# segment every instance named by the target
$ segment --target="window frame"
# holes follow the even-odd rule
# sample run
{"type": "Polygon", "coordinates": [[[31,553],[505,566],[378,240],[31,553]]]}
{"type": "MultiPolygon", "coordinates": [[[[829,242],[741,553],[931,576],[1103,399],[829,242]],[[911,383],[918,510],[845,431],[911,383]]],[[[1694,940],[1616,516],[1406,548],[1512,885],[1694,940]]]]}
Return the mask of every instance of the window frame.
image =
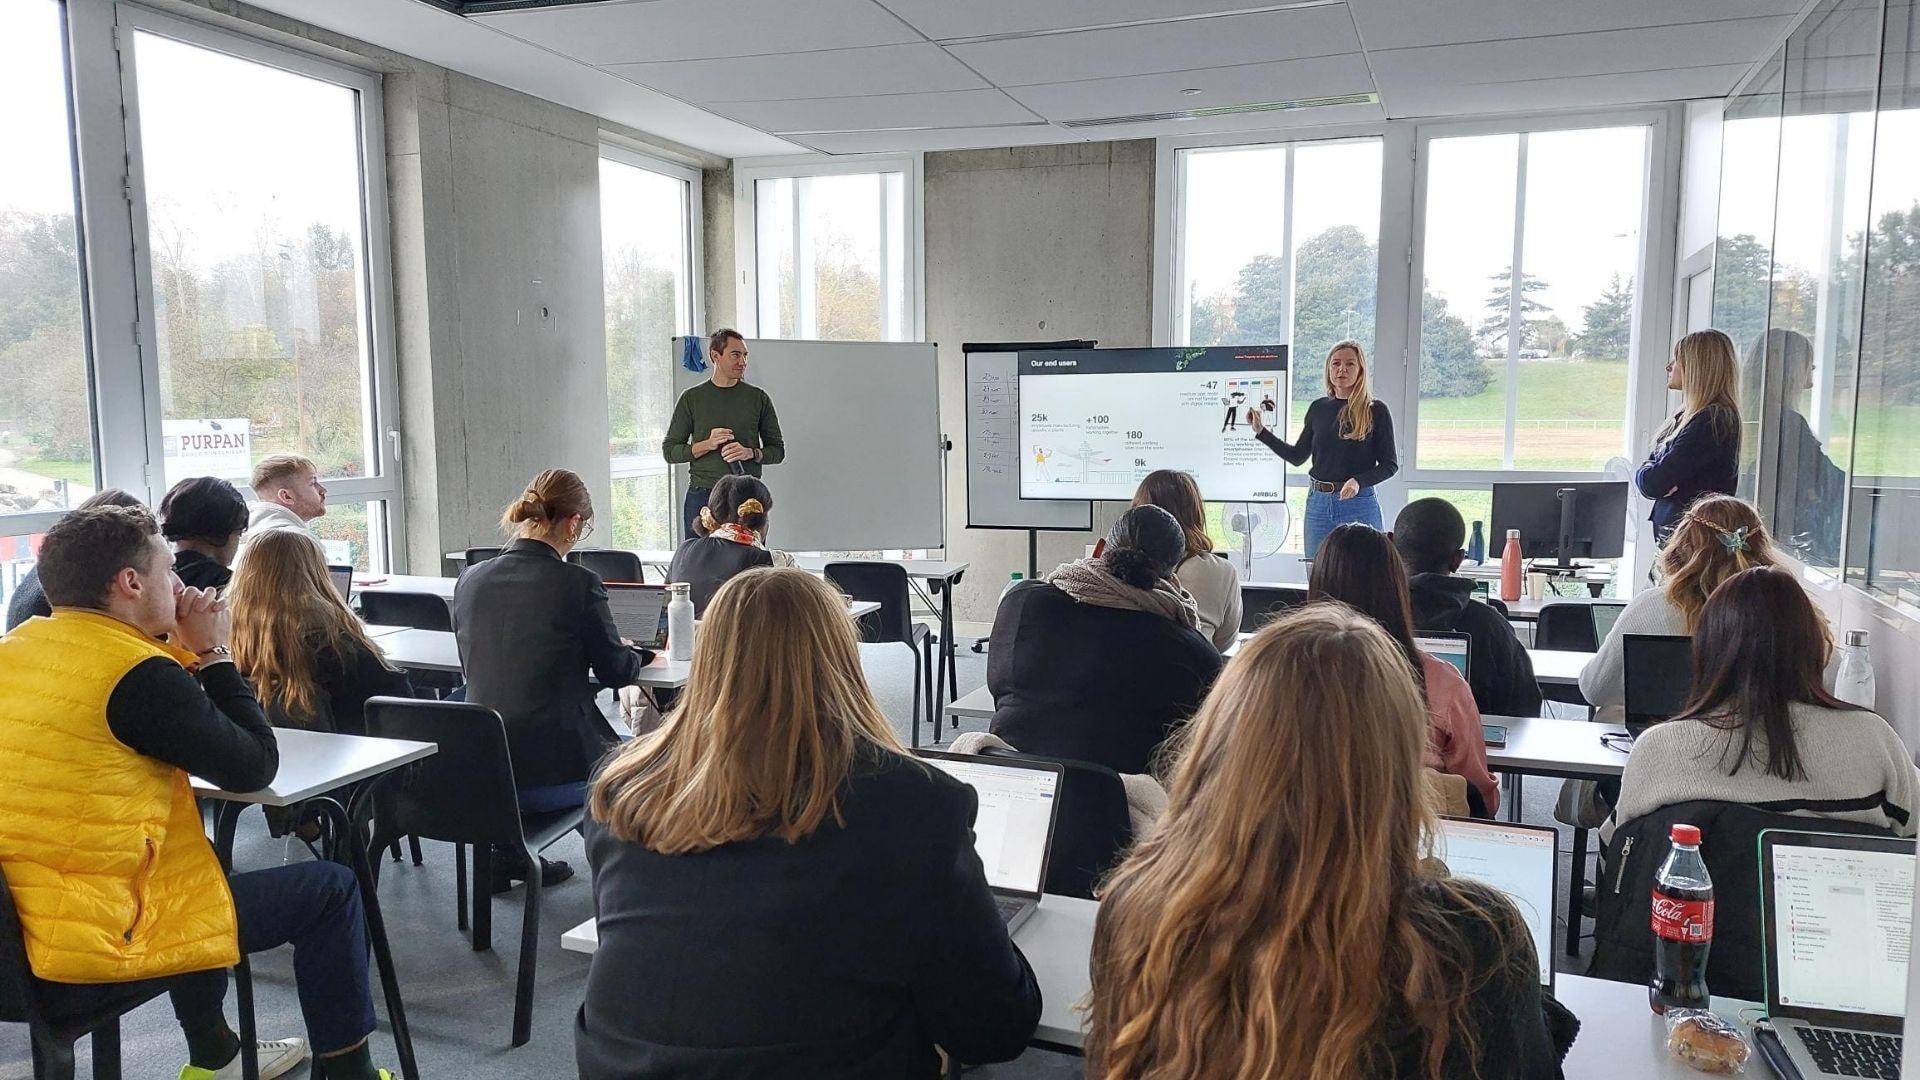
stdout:
{"type": "Polygon", "coordinates": [[[759,276],[756,201],[757,181],[896,172],[902,173],[906,237],[904,286],[907,324],[900,337],[881,339],[920,343],[926,336],[923,153],[832,156],[802,155],[735,160],[734,167],[734,216],[736,265],[739,269],[736,296],[735,326],[750,338],[763,336],[759,320],[759,276]]]}
{"type": "MultiPolygon", "coordinates": [[[[687,325],[694,336],[706,337],[705,284],[703,234],[704,209],[702,195],[703,174],[700,169],[661,158],[611,140],[603,133],[599,149],[601,158],[683,182],[683,222],[682,251],[688,287],[687,325]]],[[[668,465],[658,452],[609,458],[610,482],[664,474],[668,479],[669,498],[675,508],[683,501],[686,485],[685,470],[668,465]]],[[[668,535],[677,535],[677,514],[670,523],[673,527],[668,535]]],[[[612,491],[610,486],[607,505],[611,507],[612,491]]]]}

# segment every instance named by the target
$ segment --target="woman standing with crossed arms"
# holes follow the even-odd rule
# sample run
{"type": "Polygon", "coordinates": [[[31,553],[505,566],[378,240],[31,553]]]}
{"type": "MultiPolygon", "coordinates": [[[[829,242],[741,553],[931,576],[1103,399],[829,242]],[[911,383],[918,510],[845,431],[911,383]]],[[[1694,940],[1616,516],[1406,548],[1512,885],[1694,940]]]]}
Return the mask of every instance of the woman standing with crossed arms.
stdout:
{"type": "Polygon", "coordinates": [[[1358,343],[1350,340],[1333,345],[1325,361],[1326,394],[1309,405],[1299,439],[1290,445],[1268,430],[1258,409],[1249,410],[1249,422],[1257,439],[1296,467],[1311,459],[1309,492],[1305,514],[1304,550],[1310,560],[1327,534],[1342,523],[1359,522],[1383,531],[1383,517],[1373,488],[1395,474],[1398,468],[1390,413],[1385,405],[1371,398],[1364,351],[1358,343]]]}

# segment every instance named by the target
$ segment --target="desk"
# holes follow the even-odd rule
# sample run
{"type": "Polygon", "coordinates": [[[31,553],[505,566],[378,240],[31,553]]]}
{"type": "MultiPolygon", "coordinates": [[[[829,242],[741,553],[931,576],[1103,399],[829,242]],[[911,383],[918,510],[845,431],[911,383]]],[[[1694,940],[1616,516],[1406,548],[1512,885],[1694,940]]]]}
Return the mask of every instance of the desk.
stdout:
{"type": "Polygon", "coordinates": [[[1486,748],[1489,769],[1509,774],[1592,780],[1621,776],[1629,754],[1605,745],[1599,739],[1606,734],[1624,734],[1623,729],[1610,725],[1545,717],[1509,717],[1485,715],[1482,722],[1505,726],[1508,730],[1506,746],[1486,748]]]}
{"type": "Polygon", "coordinates": [[[369,576],[356,574],[352,586],[353,593],[413,593],[434,595],[451,602],[458,579],[449,577],[418,575],[375,575],[369,576]]]}
{"type": "MultiPolygon", "coordinates": [[[[668,549],[614,549],[618,550],[629,550],[639,557],[643,567],[656,569],[664,580],[675,552],[668,549]]],[[[443,556],[446,560],[464,566],[466,559],[466,550],[444,552],[443,556]]],[[[505,546],[503,541],[499,546],[505,546]]]]}
{"type": "MultiPolygon", "coordinates": [[[[1577,686],[1581,672],[1594,654],[1585,652],[1553,650],[1528,649],[1527,653],[1532,663],[1536,680],[1541,685],[1562,685],[1577,686]]],[[[1253,634],[1241,633],[1223,655],[1229,658],[1236,655],[1242,645],[1251,638],[1253,634]]]]}
{"type": "MultiPolygon", "coordinates": [[[[438,752],[435,744],[282,728],[275,731],[281,757],[279,769],[269,787],[255,792],[228,792],[195,777],[190,783],[196,796],[221,802],[216,818],[215,847],[223,866],[231,873],[232,844],[239,815],[249,805],[284,807],[304,805],[320,810],[328,820],[328,833],[337,844],[345,840],[345,861],[358,879],[367,931],[382,985],[402,1075],[408,1080],[418,1080],[419,1074],[368,853],[364,831],[354,826],[371,785],[359,786],[346,806],[328,793],[370,780],[438,752]]],[[[251,1009],[248,999],[242,998],[242,1008],[251,1009]]]]}
{"type": "MultiPolygon", "coordinates": [[[[953,622],[953,591],[969,567],[968,563],[921,559],[843,559],[814,554],[801,554],[794,557],[797,568],[821,574],[827,564],[833,562],[884,562],[903,567],[911,583],[923,580],[931,590],[940,594],[939,612],[941,648],[931,712],[935,718],[935,741],[940,737],[939,706],[941,692],[957,698],[956,645],[953,622]]],[[[930,608],[935,606],[931,598],[923,595],[930,608]]]]}
{"type": "MultiPolygon", "coordinates": [[[[1527,572],[1546,573],[1555,580],[1577,580],[1586,585],[1592,597],[1599,597],[1607,584],[1613,580],[1615,572],[1611,565],[1601,564],[1574,573],[1556,572],[1543,568],[1527,572]]],[[[1464,563],[1454,572],[1459,576],[1480,580],[1498,581],[1501,575],[1501,559],[1496,559],[1480,564],[1464,563]]]]}
{"type": "MultiPolygon", "coordinates": [[[[1631,1077],[1635,1080],[1697,1080],[1704,1075],[1673,1058],[1666,1049],[1665,1021],[1650,1011],[1644,986],[1563,974],[1556,977],[1555,997],[1581,1020],[1581,1030],[1564,1063],[1563,1072],[1567,1080],[1599,1080],[1603,1078],[1631,1077]]],[[[1718,997],[1712,998],[1713,1011],[1746,1031],[1748,1026],[1739,1019],[1741,1010],[1758,1007],[1753,1002],[1718,997]]],[[[1762,1077],[1772,1075],[1756,1049],[1746,1065],[1746,1077],[1762,1077]]]]}
{"type": "Polygon", "coordinates": [[[1515,622],[1538,622],[1540,608],[1550,604],[1565,604],[1595,606],[1614,605],[1624,607],[1626,600],[1618,598],[1604,598],[1588,596],[1562,596],[1548,595],[1539,600],[1524,596],[1519,600],[1505,603],[1510,621],[1515,622]]]}
{"type": "MultiPolygon", "coordinates": [[[[379,626],[368,626],[369,631],[393,665],[413,670],[451,672],[462,672],[456,636],[453,632],[379,626]]],[[[642,669],[638,685],[650,689],[679,689],[687,683],[691,661],[671,661],[661,652],[653,662],[642,669]]]]}
{"type": "Polygon", "coordinates": [[[944,708],[947,715],[954,718],[956,731],[960,718],[991,719],[994,715],[996,706],[993,696],[987,687],[984,685],[951,702],[944,708]]]}

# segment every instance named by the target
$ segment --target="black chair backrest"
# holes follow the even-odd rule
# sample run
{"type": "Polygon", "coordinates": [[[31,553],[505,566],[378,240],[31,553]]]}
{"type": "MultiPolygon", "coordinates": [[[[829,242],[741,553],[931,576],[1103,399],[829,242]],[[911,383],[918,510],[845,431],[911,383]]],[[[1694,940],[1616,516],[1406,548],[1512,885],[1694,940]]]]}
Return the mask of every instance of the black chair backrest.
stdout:
{"type": "Polygon", "coordinates": [[[455,843],[500,844],[518,851],[524,842],[517,794],[504,723],[497,711],[470,702],[430,701],[382,696],[366,701],[367,735],[436,743],[437,753],[404,767],[399,778],[380,787],[375,800],[383,834],[416,836],[455,843]]]}
{"type": "Polygon", "coordinates": [[[501,547],[469,547],[465,553],[465,565],[470,567],[489,560],[501,554],[503,550],[501,547]]]}
{"type": "Polygon", "coordinates": [[[1065,767],[1057,797],[1059,801],[1044,892],[1093,900],[1093,890],[1134,841],[1124,785],[1116,772],[1105,766],[1080,760],[987,748],[982,750],[982,756],[1008,756],[1055,763],[1065,767]]]}
{"type": "Polygon", "coordinates": [[[1539,611],[1534,636],[1534,647],[1539,649],[1584,652],[1596,652],[1599,645],[1593,613],[1589,605],[1578,603],[1546,603],[1539,611]]]}
{"type": "Polygon", "coordinates": [[[862,640],[868,643],[899,642],[913,644],[914,638],[908,574],[902,566],[893,563],[849,561],[826,563],[823,573],[828,582],[855,600],[880,603],[880,610],[861,619],[862,640]]]}
{"type": "Polygon", "coordinates": [[[0,1021],[26,1022],[38,1019],[39,1013],[34,981],[25,948],[23,927],[4,877],[0,877],[0,1021]]]}
{"type": "Polygon", "coordinates": [[[446,601],[440,596],[428,593],[376,591],[363,591],[358,596],[362,616],[365,622],[376,625],[401,626],[424,630],[449,631],[453,629],[451,613],[446,601]]]}
{"type": "Polygon", "coordinates": [[[1276,615],[1288,609],[1306,604],[1309,600],[1306,588],[1272,586],[1242,585],[1243,611],[1240,630],[1244,633],[1255,633],[1276,615]]]}
{"type": "Polygon", "coordinates": [[[1625,634],[1622,638],[1622,654],[1626,724],[1635,733],[1677,714],[1682,710],[1691,692],[1692,666],[1690,637],[1681,635],[1651,635],[1625,634]]]}
{"type": "Polygon", "coordinates": [[[584,566],[591,570],[604,582],[641,583],[644,579],[644,567],[638,555],[631,551],[607,549],[576,549],[567,555],[567,561],[584,566]]]}

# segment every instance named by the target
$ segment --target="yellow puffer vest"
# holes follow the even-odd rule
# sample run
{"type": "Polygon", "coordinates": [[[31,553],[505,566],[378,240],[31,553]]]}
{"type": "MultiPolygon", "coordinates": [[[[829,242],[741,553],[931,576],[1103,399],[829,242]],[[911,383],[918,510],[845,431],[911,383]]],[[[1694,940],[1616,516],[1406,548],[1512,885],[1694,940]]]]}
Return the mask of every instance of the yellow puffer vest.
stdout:
{"type": "Polygon", "coordinates": [[[40,978],[71,983],[121,982],[229,966],[238,960],[237,927],[231,893],[202,825],[184,771],[121,745],[109,730],[105,708],[116,685],[135,665],[158,656],[190,663],[192,656],[147,638],[129,625],[100,614],[60,608],[52,617],[30,619],[0,640],[0,759],[8,763],[8,778],[0,787],[0,863],[23,925],[29,966],[40,978]]]}

